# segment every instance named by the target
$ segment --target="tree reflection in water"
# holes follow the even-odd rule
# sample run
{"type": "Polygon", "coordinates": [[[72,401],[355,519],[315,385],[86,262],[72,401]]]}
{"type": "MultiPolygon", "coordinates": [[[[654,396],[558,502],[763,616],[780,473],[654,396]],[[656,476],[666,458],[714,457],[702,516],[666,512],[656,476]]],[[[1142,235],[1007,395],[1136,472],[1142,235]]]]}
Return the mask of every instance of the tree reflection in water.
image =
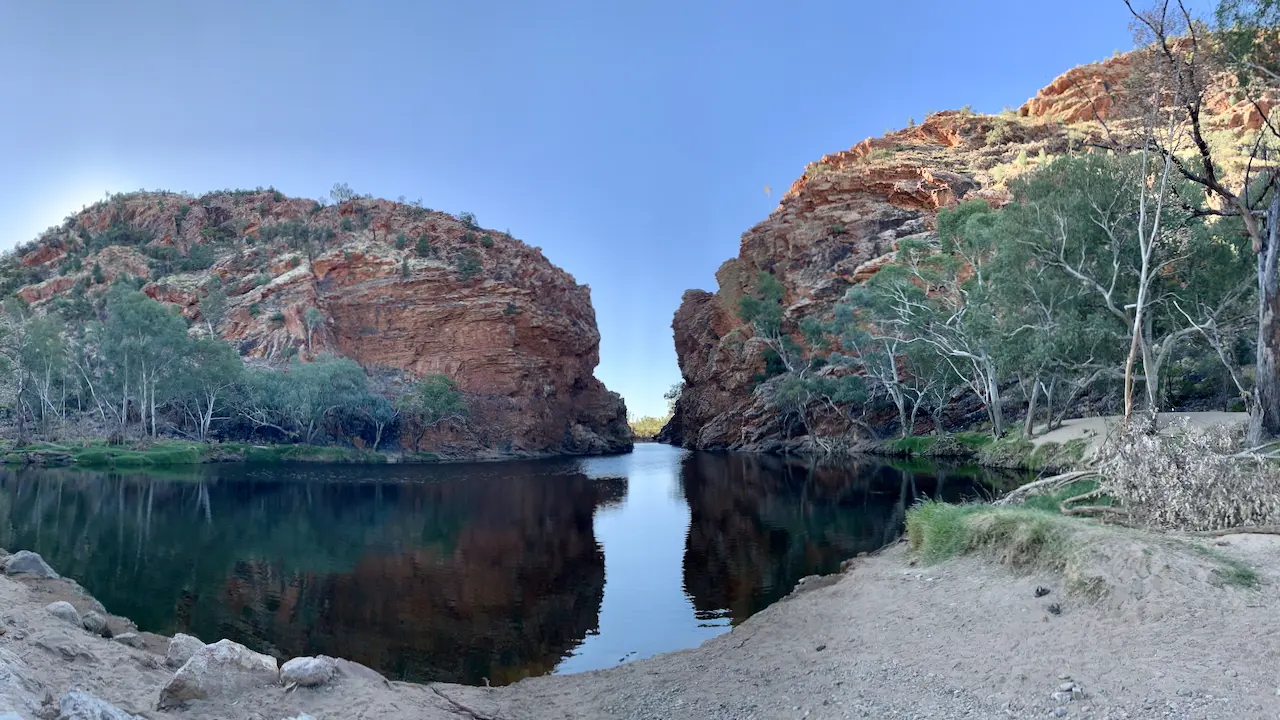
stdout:
{"type": "Polygon", "coordinates": [[[6,528],[5,547],[38,549],[60,572],[76,578],[111,609],[158,633],[187,632],[209,640],[227,637],[281,657],[322,653],[345,656],[402,679],[502,683],[547,672],[597,624],[604,583],[604,556],[593,535],[593,512],[598,501],[617,501],[626,483],[598,483],[580,474],[500,474],[468,481],[339,483],[313,477],[316,471],[219,467],[184,479],[55,470],[0,471],[0,527],[6,528]]]}
{"type": "Polygon", "coordinates": [[[866,458],[840,461],[774,456],[692,453],[682,461],[681,483],[691,514],[684,561],[685,588],[701,618],[729,617],[734,625],[786,595],[806,575],[836,572],[844,559],[883,547],[901,534],[907,508],[919,499],[933,496],[949,500],[977,497],[983,492],[979,479],[990,479],[989,475],[976,470],[866,458]]]}
{"type": "Polygon", "coordinates": [[[975,493],[974,478],[900,464],[819,462],[783,458],[693,453],[653,446],[626,458],[436,466],[210,466],[171,476],[34,469],[0,472],[0,547],[38,550],[59,571],[78,580],[112,610],[157,633],[187,632],[210,641],[226,637],[282,658],[323,653],[351,658],[399,679],[501,684],[551,671],[590,635],[598,640],[606,565],[595,527],[595,512],[608,507],[613,527],[639,529],[612,550],[627,558],[613,591],[640,595],[614,607],[639,614],[614,620],[615,645],[634,649],[642,635],[659,651],[688,647],[707,635],[694,617],[742,620],[785,594],[804,575],[835,570],[843,559],[881,546],[900,534],[904,510],[919,497],[938,495],[953,499],[975,493]],[[644,621],[673,623],[672,616],[642,610],[659,606],[690,614],[670,627],[646,627],[644,621]],[[686,501],[690,519],[685,537],[647,538],[653,531],[681,533],[686,501]]]}

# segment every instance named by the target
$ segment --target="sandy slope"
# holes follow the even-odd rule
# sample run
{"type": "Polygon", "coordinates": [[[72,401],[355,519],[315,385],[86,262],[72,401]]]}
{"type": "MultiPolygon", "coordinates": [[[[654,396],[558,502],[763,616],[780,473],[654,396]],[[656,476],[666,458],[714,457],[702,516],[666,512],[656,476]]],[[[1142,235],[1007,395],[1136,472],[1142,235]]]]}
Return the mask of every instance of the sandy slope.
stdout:
{"type": "Polygon", "coordinates": [[[1264,582],[1258,590],[1215,587],[1193,569],[1172,567],[1146,552],[1116,554],[1107,569],[1116,592],[1098,605],[1064,593],[1058,578],[1017,576],[980,558],[969,558],[930,568],[913,567],[901,545],[877,557],[859,559],[846,574],[805,583],[797,593],[699,648],[581,675],[536,678],[502,689],[416,685],[349,679],[319,690],[259,688],[232,705],[195,704],[184,711],[156,712],[153,701],[170,675],[154,654],[71,630],[43,610],[50,597],[40,581],[0,580],[0,693],[35,699],[79,684],[126,709],[153,718],[280,720],[306,711],[316,718],[524,719],[687,718],[1041,718],[1061,705],[1069,717],[1126,718],[1276,718],[1280,712],[1280,537],[1234,536],[1220,548],[1260,568],[1264,582]],[[1082,685],[1086,698],[1062,703],[1050,697],[1065,681],[1082,685]],[[1037,584],[1052,589],[1046,598],[1033,597],[1037,584]],[[1045,611],[1051,601],[1061,604],[1060,616],[1045,611]]]}
{"type": "MultiPolygon", "coordinates": [[[[1120,416],[1103,416],[1071,419],[1063,421],[1062,426],[1050,432],[1035,437],[1033,443],[1037,446],[1046,442],[1064,443],[1071,440],[1082,438],[1090,441],[1090,452],[1097,450],[1120,421],[1120,416]]],[[[1205,427],[1225,424],[1244,423],[1248,417],[1248,413],[1211,411],[1210,412],[1160,413],[1158,417],[1159,426],[1164,429],[1177,422],[1186,421],[1195,427],[1205,427]]],[[[1041,431],[1044,426],[1040,426],[1036,431],[1041,431]]]]}

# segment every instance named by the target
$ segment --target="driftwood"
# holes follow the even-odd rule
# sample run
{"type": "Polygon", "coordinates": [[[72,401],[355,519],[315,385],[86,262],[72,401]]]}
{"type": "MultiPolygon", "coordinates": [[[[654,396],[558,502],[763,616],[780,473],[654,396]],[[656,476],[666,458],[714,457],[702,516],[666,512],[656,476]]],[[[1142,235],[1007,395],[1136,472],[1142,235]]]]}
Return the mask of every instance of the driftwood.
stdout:
{"type": "Polygon", "coordinates": [[[1090,477],[1101,477],[1095,470],[1084,470],[1065,473],[1035,481],[1019,487],[996,500],[993,505],[1005,505],[1023,502],[1026,498],[1040,495],[1051,494],[1079,480],[1090,477]]]}
{"type": "Polygon", "coordinates": [[[1058,507],[1062,515],[1087,515],[1092,514],[1122,516],[1127,515],[1123,510],[1110,506],[1097,505],[1081,506],[1072,506],[1076,503],[1101,498],[1106,494],[1105,488],[1100,488],[1063,500],[1058,507]]]}

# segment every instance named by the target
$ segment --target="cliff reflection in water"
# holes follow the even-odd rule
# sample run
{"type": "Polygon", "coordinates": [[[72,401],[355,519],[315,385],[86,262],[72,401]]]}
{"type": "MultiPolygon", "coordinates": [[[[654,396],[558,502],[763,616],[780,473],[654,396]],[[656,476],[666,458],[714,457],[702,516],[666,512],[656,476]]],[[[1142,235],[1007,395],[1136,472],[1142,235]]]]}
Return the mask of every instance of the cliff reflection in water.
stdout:
{"type": "Polygon", "coordinates": [[[901,535],[906,511],[917,499],[935,497],[953,501],[980,495],[976,469],[966,471],[873,459],[832,461],[806,458],[737,454],[719,455],[691,453],[682,461],[681,482],[691,515],[684,559],[685,586],[701,618],[728,617],[735,625],[789,593],[804,575],[834,573],[845,559],[883,547],[901,535]]]}
{"type": "Polygon", "coordinates": [[[78,580],[113,612],[133,618],[144,631],[191,633],[209,642],[226,637],[281,658],[322,653],[350,658],[398,679],[500,684],[556,670],[587,670],[694,645],[780,599],[805,575],[836,570],[842,560],[890,541],[900,533],[905,510],[917,497],[940,494],[949,499],[976,495],[975,477],[876,462],[835,464],[771,457],[693,453],[665,446],[643,445],[630,455],[589,459],[437,466],[206,466],[179,477],[55,470],[0,471],[0,547],[40,551],[58,571],[78,580]]]}
{"type": "MultiPolygon", "coordinates": [[[[402,679],[501,683],[548,672],[597,625],[604,584],[604,558],[592,532],[593,513],[598,500],[616,500],[626,489],[617,480],[598,483],[581,474],[491,473],[491,477],[429,483],[328,481],[319,470],[218,468],[189,480],[49,470],[0,473],[0,528],[8,529],[0,546],[37,549],[62,573],[79,580],[114,612],[133,618],[143,629],[167,633],[186,631],[208,641],[227,637],[283,658],[321,653],[347,657],[402,679]]],[[[327,470],[354,480],[369,470],[327,470]]]]}

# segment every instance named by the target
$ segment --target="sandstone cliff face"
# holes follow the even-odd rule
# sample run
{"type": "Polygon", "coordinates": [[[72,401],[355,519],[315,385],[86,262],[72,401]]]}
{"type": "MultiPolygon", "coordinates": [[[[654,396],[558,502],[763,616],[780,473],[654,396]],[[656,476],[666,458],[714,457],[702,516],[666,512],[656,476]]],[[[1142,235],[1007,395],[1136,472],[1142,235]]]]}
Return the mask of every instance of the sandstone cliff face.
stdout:
{"type": "MultiPolygon", "coordinates": [[[[955,110],[933,114],[919,125],[864,142],[810,164],[770,216],[743,234],[738,257],[726,261],[717,272],[718,291],[687,290],[673,320],[674,339],[685,388],[661,440],[691,448],[766,451],[815,450],[814,438],[791,435],[799,429],[784,427],[765,399],[763,342],[752,336],[752,328],[737,316],[738,301],[763,271],[773,274],[785,288],[784,315],[792,328],[808,317],[826,319],[851,285],[866,280],[891,259],[899,240],[933,232],[938,211],[964,200],[984,199],[996,207],[1008,201],[1007,180],[1061,154],[1084,151],[1090,143],[1104,140],[1102,120],[1115,127],[1132,109],[1124,85],[1135,60],[1131,54],[1068,71],[1016,111],[990,116],[955,110]]],[[[1213,99],[1209,125],[1228,143],[1262,122],[1255,108],[1231,95],[1229,81],[1213,99]]],[[[818,410],[813,423],[815,435],[847,440],[859,433],[842,414],[818,410]]],[[[1277,104],[1267,100],[1264,111],[1277,104]]]]}
{"type": "Polygon", "coordinates": [[[497,454],[523,455],[622,452],[632,444],[622,399],[593,377],[600,340],[588,289],[548,261],[541,252],[504,233],[485,230],[446,214],[398,202],[358,198],[331,207],[269,191],[212,193],[198,198],[170,193],[137,193],[98,204],[48,232],[16,256],[27,282],[17,292],[36,307],[100,292],[121,274],[148,279],[142,290],[157,300],[176,305],[198,331],[212,330],[238,347],[244,358],[275,362],[332,352],[350,357],[370,368],[392,368],[417,374],[446,373],[460,384],[472,407],[472,427],[461,433],[441,429],[425,435],[404,434],[410,445],[466,455],[497,454]],[[219,284],[228,296],[226,312],[212,323],[201,314],[199,301],[219,284]],[[319,321],[307,322],[310,308],[319,310],[319,321]]]}

